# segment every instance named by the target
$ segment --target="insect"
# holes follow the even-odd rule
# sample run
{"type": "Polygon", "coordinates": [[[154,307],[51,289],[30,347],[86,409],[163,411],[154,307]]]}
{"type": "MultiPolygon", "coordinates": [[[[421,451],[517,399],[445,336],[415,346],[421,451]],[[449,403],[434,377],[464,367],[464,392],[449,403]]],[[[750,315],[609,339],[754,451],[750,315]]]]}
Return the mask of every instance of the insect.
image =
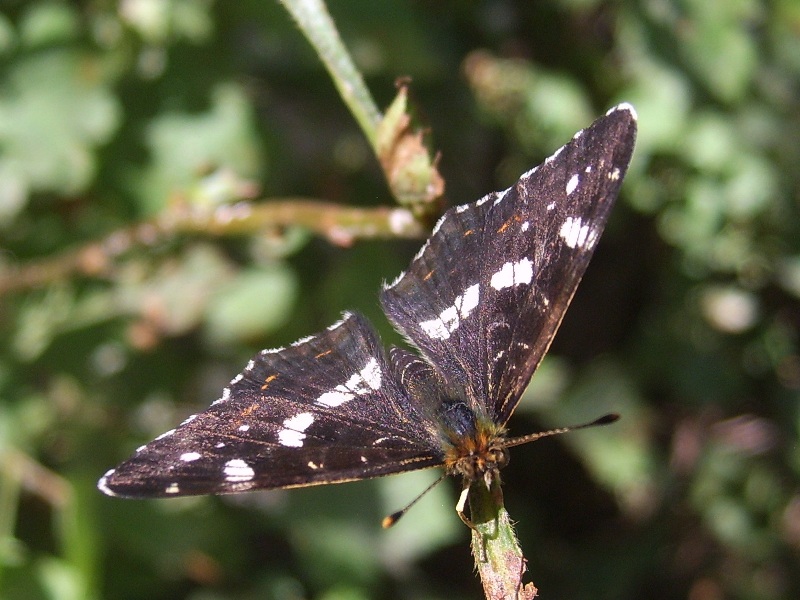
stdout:
{"type": "MultiPolygon", "coordinates": [[[[580,132],[541,165],[523,174],[513,187],[446,211],[406,271],[382,289],[380,300],[387,317],[416,350],[384,348],[372,326],[359,314],[349,313],[326,330],[285,347],[260,351],[210,406],[137,450],[134,456],[100,478],[98,489],[112,496],[153,497],[218,494],[343,482],[438,466],[465,481],[457,512],[463,518],[469,484],[482,478],[490,488],[508,459],[508,448],[553,432],[510,438],[505,427],[537,367],[547,351],[601,235],[629,164],[635,143],[636,113],[629,104],[620,104],[580,132]]],[[[615,417],[606,416],[593,424],[609,423],[615,417]]],[[[396,513],[383,524],[391,525],[402,513],[396,513]]]]}

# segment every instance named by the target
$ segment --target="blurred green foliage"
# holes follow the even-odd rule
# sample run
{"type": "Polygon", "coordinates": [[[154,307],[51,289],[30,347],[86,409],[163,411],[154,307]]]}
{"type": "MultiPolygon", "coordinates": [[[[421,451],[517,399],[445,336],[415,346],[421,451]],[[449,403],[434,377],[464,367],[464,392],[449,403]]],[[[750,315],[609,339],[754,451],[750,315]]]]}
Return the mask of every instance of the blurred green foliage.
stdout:
{"type": "MultiPolygon", "coordinates": [[[[616,101],[630,100],[640,113],[640,137],[620,203],[552,350],[511,423],[513,434],[588,419],[613,409],[625,418],[616,426],[514,449],[505,477],[506,502],[528,557],[533,580],[546,598],[785,599],[800,597],[800,94],[800,5],[795,0],[616,3],[586,0],[407,3],[334,1],[328,6],[380,106],[392,100],[396,77],[412,77],[412,99],[431,131],[452,204],[507,186],[616,101]]],[[[140,445],[211,402],[258,348],[282,345],[330,324],[346,308],[367,313],[389,341],[397,341],[377,307],[378,285],[403,269],[419,244],[364,242],[340,249],[290,228],[238,239],[200,235],[136,244],[118,260],[98,263],[95,277],[54,274],[46,284],[0,297],[0,597],[18,600],[116,598],[246,599],[477,598],[480,594],[467,549],[469,535],[453,512],[454,487],[439,486],[392,531],[381,531],[380,518],[404,504],[433,478],[431,471],[332,487],[143,503],[106,498],[94,489],[96,478],[140,445]]],[[[391,202],[380,172],[318,59],[278,3],[257,1],[127,0],[119,2],[1,1],[0,19],[0,278],[12,278],[34,260],[55,257],[163,212],[171,203],[224,202],[255,183],[265,198],[308,196],[348,205],[380,206],[391,202]]]]}

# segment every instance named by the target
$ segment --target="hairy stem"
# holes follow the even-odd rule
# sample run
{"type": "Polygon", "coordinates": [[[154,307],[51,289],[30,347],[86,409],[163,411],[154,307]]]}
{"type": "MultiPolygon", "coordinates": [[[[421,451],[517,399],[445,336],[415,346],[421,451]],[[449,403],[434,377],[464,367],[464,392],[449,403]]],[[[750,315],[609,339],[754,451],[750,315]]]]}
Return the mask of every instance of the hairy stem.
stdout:
{"type": "Polygon", "coordinates": [[[472,532],[472,550],[487,600],[530,600],[536,597],[537,590],[532,583],[523,584],[522,579],[526,569],[526,562],[513,529],[509,516],[503,505],[499,482],[495,481],[490,491],[482,480],[473,483],[469,492],[470,517],[475,527],[472,532]]]}
{"type": "Polygon", "coordinates": [[[381,114],[370,94],[341,39],[323,0],[281,0],[282,4],[292,16],[303,33],[315,49],[330,74],[339,93],[358,123],[372,147],[376,148],[377,128],[382,118],[381,114]]]}

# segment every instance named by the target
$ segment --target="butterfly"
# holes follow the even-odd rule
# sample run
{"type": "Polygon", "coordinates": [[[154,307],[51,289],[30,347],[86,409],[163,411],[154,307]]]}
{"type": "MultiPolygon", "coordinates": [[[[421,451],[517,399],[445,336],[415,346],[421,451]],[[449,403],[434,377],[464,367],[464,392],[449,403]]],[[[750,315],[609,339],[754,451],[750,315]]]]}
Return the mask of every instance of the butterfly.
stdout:
{"type": "MultiPolygon", "coordinates": [[[[415,350],[396,347],[385,349],[369,321],[351,312],[325,330],[282,348],[261,350],[208,408],[136,450],[134,456],[103,475],[97,486],[107,495],[139,498],[215,494],[338,483],[439,466],[466,482],[457,508],[465,523],[464,506],[470,483],[482,479],[490,486],[508,459],[508,448],[542,436],[507,437],[507,424],[533,374],[548,349],[604,229],[633,152],[637,127],[634,107],[621,103],[582,131],[539,166],[527,172],[510,188],[446,211],[406,271],[382,289],[380,300],[384,313],[415,350]]],[[[613,421],[610,415],[594,423],[613,421]]]]}

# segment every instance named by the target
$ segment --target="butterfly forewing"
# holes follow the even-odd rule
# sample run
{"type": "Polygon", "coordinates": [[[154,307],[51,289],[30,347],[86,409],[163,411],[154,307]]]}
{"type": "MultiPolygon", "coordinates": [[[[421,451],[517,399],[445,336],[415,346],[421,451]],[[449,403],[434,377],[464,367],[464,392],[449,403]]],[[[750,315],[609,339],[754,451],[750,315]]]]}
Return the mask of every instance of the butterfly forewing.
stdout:
{"type": "Polygon", "coordinates": [[[367,322],[357,315],[347,315],[344,320],[322,333],[286,348],[261,352],[207,410],[187,419],[183,424],[138,450],[135,456],[107,474],[101,482],[102,490],[121,496],[158,496],[231,493],[238,491],[330,483],[370,477],[441,464],[442,456],[435,424],[412,403],[397,382],[378,338],[367,322]]]}
{"type": "Polygon", "coordinates": [[[406,272],[384,290],[381,299],[385,312],[396,327],[421,350],[445,379],[464,388],[474,407],[502,425],[508,420],[529,380],[547,350],[590,259],[616,197],[632,153],[636,129],[634,112],[623,104],[581,132],[543,164],[525,175],[510,189],[449,210],[406,272]]]}

